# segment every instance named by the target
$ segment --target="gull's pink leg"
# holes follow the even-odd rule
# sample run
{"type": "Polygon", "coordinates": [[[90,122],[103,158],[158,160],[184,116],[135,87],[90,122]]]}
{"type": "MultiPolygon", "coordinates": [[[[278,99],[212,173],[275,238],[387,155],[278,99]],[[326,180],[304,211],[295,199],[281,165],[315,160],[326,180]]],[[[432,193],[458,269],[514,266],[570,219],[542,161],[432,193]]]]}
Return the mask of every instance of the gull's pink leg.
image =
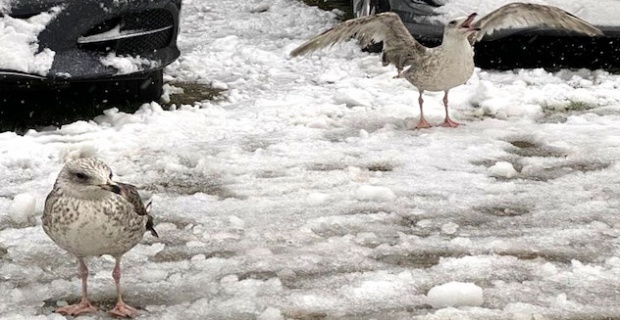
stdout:
{"type": "Polygon", "coordinates": [[[120,267],[120,261],[121,257],[116,257],[116,262],[115,267],[112,274],[115,281],[116,288],[117,292],[117,301],[116,305],[113,309],[109,311],[110,315],[121,317],[131,318],[137,315],[138,311],[134,308],[124,303],[122,299],[120,283],[121,272],[120,267]]]}
{"type": "Polygon", "coordinates": [[[459,125],[460,124],[450,119],[449,115],[448,106],[448,94],[449,90],[446,90],[444,95],[443,100],[445,111],[445,118],[443,124],[440,126],[447,127],[458,127],[459,125]]]}
{"type": "Polygon", "coordinates": [[[419,95],[419,99],[418,99],[420,110],[420,118],[419,122],[415,128],[416,129],[424,128],[428,128],[432,127],[426,120],[424,117],[423,110],[423,94],[424,90],[420,90],[419,95]]]}
{"type": "Polygon", "coordinates": [[[394,79],[398,78],[402,78],[403,77],[402,74],[403,69],[401,68],[397,68],[397,75],[393,77],[394,79]]]}
{"type": "Polygon", "coordinates": [[[95,312],[98,310],[93,306],[92,306],[88,300],[87,293],[87,287],[88,269],[83,259],[78,257],[79,267],[79,272],[82,282],[82,297],[80,303],[58,308],[55,312],[65,315],[76,316],[83,313],[95,312]]]}

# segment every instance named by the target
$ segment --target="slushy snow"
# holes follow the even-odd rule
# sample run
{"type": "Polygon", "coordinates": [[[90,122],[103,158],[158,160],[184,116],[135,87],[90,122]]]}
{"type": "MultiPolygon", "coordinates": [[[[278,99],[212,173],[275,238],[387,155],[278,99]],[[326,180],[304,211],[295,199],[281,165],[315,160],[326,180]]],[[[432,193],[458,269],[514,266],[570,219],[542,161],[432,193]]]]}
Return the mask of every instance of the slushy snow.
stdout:
{"type": "MultiPolygon", "coordinates": [[[[75,157],[98,156],[113,169],[117,180],[137,185],[145,198],[153,198],[152,211],[159,240],[146,233],[142,242],[122,258],[124,301],[140,309],[140,319],[392,319],[620,319],[620,76],[599,70],[530,70],[498,71],[476,70],[470,81],[450,91],[452,116],[464,125],[454,129],[437,127],[423,130],[407,130],[405,121],[418,118],[417,91],[403,79],[394,79],[395,68],[381,66],[381,56],[360,51],[354,42],[341,44],[306,57],[292,59],[288,53],[306,39],[338,23],[337,15],[290,0],[248,1],[227,0],[184,0],[179,45],[183,55],[164,72],[168,81],[214,84],[228,89],[221,100],[178,105],[166,112],[158,103],[145,104],[133,114],[110,109],[94,119],[67,124],[56,130],[31,130],[22,136],[9,132],[0,133],[0,319],[62,319],[52,311],[60,304],[78,302],[80,290],[76,259],[57,247],[43,232],[40,219],[45,198],[64,163],[75,157]],[[520,173],[509,179],[491,176],[490,168],[504,161],[520,173]],[[446,302],[452,296],[472,304],[436,309],[429,302],[446,302]],[[33,201],[16,198],[23,193],[35,197],[34,212],[29,208],[33,201]],[[14,203],[29,204],[16,211],[10,210],[14,203]]],[[[89,295],[100,311],[82,319],[104,319],[114,298],[113,257],[90,258],[89,295]]],[[[425,115],[432,124],[443,121],[442,92],[425,94],[425,115]]]]}

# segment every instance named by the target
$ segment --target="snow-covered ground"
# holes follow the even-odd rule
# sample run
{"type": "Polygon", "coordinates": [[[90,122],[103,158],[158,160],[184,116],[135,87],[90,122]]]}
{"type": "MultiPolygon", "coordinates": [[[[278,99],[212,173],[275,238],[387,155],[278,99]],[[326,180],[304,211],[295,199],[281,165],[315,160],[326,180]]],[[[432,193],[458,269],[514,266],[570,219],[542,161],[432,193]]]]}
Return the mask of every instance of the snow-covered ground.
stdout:
{"type": "MultiPolygon", "coordinates": [[[[168,80],[202,82],[229,89],[223,102],[198,102],[165,112],[155,102],[130,115],[111,110],[91,121],[73,123],[55,131],[29,132],[23,136],[8,132],[0,134],[0,319],[63,319],[52,311],[57,305],[78,299],[80,289],[76,260],[49,241],[39,224],[43,203],[64,161],[81,156],[98,156],[110,165],[120,181],[136,184],[153,200],[152,210],[160,240],[147,235],[123,260],[125,301],[142,309],[140,319],[595,319],[620,318],[620,77],[601,71],[568,71],[518,70],[511,72],[476,71],[469,83],[451,91],[451,112],[464,125],[455,129],[441,128],[407,131],[404,120],[418,117],[417,92],[403,79],[393,79],[395,68],[382,67],[378,55],[360,52],[353,42],[308,57],[291,59],[287,53],[307,38],[336,23],[335,15],[292,1],[184,0],[180,59],[166,70],[168,80]]],[[[90,293],[93,303],[107,311],[114,300],[111,257],[91,259],[90,293]]],[[[425,95],[429,122],[442,122],[441,93],[425,95]]],[[[102,311],[79,319],[104,319],[108,316],[102,311]]]]}

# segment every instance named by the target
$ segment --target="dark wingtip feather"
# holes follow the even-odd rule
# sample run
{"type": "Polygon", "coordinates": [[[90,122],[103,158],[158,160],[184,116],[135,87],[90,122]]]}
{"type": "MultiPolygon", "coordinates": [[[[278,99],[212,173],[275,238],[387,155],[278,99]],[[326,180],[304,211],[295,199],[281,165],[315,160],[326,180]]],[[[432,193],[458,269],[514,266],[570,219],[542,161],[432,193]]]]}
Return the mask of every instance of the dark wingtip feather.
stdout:
{"type": "Polygon", "coordinates": [[[149,215],[147,215],[146,231],[147,230],[149,230],[152,236],[159,238],[159,236],[155,229],[154,228],[153,217],[149,215]]]}
{"type": "Polygon", "coordinates": [[[301,55],[305,52],[307,45],[304,44],[294,50],[290,52],[290,56],[292,57],[296,57],[301,55]]]}

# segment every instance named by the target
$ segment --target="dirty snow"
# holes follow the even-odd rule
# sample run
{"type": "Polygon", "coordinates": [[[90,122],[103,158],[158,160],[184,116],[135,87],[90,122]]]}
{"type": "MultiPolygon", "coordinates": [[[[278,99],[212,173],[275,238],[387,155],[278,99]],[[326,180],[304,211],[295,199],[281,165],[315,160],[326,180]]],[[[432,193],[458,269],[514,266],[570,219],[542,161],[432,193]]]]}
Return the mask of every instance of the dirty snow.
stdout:
{"type": "MultiPolygon", "coordinates": [[[[91,121],[79,121],[51,131],[30,131],[22,137],[10,132],[0,133],[0,225],[0,319],[63,319],[51,311],[58,305],[78,300],[80,287],[75,259],[53,244],[42,231],[40,223],[43,202],[65,160],[82,156],[98,156],[111,166],[119,180],[139,185],[144,196],[153,198],[152,212],[160,240],[145,234],[144,241],[122,259],[125,301],[141,309],[141,319],[595,319],[620,317],[620,111],[619,76],[595,70],[548,72],[539,69],[498,72],[477,70],[468,83],[451,91],[451,113],[464,126],[407,131],[404,121],[418,117],[417,93],[404,79],[393,79],[395,68],[381,66],[379,55],[361,52],[352,42],[307,57],[291,59],[287,54],[302,41],[336,23],[335,15],[292,1],[185,0],[182,15],[181,58],[165,71],[168,80],[218,84],[227,88],[224,101],[200,101],[165,111],[156,103],[147,104],[131,115],[112,109],[91,121]],[[453,282],[472,285],[448,287],[436,297],[438,302],[470,292],[475,305],[429,305],[429,290],[453,282]],[[489,173],[500,162],[499,177],[489,173]],[[34,197],[34,214],[30,209],[31,201],[20,194],[34,197]]],[[[90,260],[89,286],[93,303],[102,309],[89,319],[104,319],[114,300],[113,259],[107,256],[90,260]]],[[[425,107],[430,123],[443,121],[442,93],[427,93],[425,107]]]]}

